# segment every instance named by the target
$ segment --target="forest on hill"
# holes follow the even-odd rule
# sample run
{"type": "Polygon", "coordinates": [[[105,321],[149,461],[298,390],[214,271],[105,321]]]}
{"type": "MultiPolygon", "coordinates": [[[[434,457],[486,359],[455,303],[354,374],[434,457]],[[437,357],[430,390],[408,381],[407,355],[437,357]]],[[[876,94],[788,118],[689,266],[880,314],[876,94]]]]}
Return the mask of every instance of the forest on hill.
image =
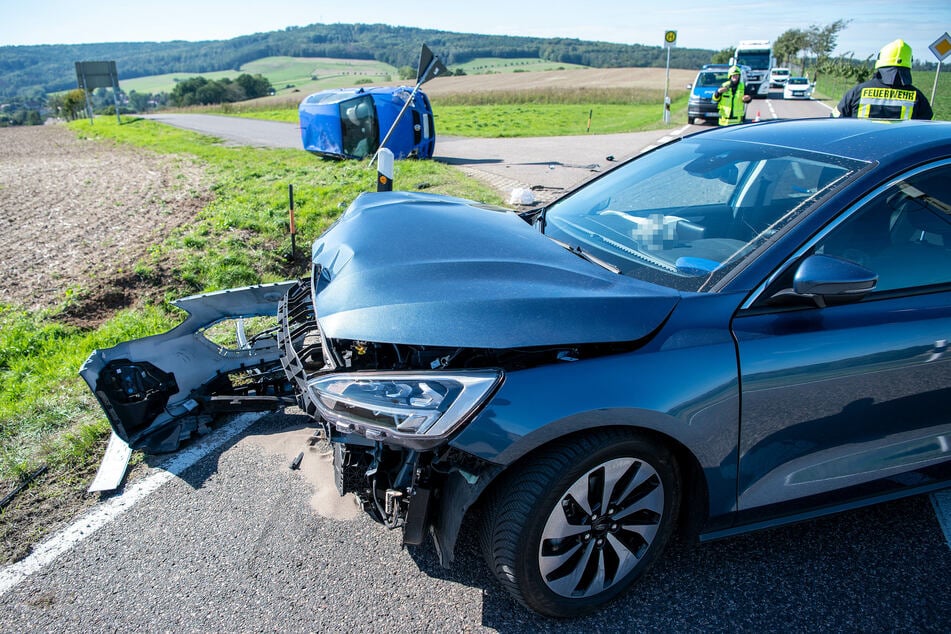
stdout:
{"type": "MultiPolygon", "coordinates": [[[[177,72],[199,73],[226,70],[238,70],[243,64],[269,56],[320,57],[351,59],[374,59],[397,67],[416,66],[421,44],[426,43],[449,68],[481,57],[530,58],[602,68],[635,67],[664,67],[668,55],[662,46],[631,45],[564,38],[542,38],[471,34],[377,24],[314,24],[214,41],[133,42],[63,45],[0,46],[0,99],[14,97],[41,99],[48,93],[71,89],[76,87],[75,61],[116,60],[120,80],[177,72]]],[[[669,54],[672,68],[695,68],[710,61],[712,50],[673,47],[669,54]]]]}

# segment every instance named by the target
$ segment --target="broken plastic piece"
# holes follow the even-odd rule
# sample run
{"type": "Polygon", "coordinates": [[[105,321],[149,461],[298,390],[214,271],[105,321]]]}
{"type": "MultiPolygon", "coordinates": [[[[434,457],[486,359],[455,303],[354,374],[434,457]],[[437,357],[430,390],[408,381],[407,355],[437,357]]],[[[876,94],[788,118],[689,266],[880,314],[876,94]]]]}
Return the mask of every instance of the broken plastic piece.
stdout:
{"type": "Polygon", "coordinates": [[[87,492],[111,491],[117,489],[124,478],[132,452],[131,448],[127,443],[112,432],[105,454],[94,479],[87,492]]]}

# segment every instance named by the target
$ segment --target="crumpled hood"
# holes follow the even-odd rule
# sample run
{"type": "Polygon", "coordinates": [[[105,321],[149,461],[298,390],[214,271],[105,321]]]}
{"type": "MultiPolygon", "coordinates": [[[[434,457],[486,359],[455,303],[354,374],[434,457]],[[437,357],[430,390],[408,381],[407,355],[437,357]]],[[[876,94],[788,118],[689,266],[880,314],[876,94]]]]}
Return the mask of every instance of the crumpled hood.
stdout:
{"type": "Polygon", "coordinates": [[[510,211],[486,207],[470,201],[431,194],[395,192],[364,194],[358,197],[338,222],[314,243],[316,310],[324,336],[333,339],[348,339],[416,345],[493,348],[635,341],[654,331],[670,313],[680,296],[674,291],[615,274],[572,253],[547,238],[510,211]]]}

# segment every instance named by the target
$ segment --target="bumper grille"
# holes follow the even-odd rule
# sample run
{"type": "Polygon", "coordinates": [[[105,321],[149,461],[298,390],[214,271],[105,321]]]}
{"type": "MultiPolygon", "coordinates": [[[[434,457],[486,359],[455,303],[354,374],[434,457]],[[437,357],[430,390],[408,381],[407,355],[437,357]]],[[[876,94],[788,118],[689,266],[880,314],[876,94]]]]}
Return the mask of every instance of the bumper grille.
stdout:
{"type": "Polygon", "coordinates": [[[317,416],[316,407],[312,401],[307,385],[308,376],[330,368],[323,354],[322,338],[316,318],[309,280],[304,278],[291,288],[279,303],[278,308],[279,327],[277,334],[278,344],[281,350],[281,362],[288,379],[294,386],[301,409],[311,416],[317,416]]]}

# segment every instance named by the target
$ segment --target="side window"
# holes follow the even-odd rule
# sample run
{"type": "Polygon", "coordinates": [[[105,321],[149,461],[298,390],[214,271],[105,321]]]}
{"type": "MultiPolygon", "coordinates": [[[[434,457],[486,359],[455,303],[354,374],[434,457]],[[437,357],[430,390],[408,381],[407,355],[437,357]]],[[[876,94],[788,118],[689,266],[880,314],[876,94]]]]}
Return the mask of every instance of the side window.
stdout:
{"type": "Polygon", "coordinates": [[[911,177],[896,184],[872,200],[817,244],[814,252],[850,260],[875,272],[880,277],[875,291],[891,291],[951,283],[951,166],[943,166],[911,177]]]}

